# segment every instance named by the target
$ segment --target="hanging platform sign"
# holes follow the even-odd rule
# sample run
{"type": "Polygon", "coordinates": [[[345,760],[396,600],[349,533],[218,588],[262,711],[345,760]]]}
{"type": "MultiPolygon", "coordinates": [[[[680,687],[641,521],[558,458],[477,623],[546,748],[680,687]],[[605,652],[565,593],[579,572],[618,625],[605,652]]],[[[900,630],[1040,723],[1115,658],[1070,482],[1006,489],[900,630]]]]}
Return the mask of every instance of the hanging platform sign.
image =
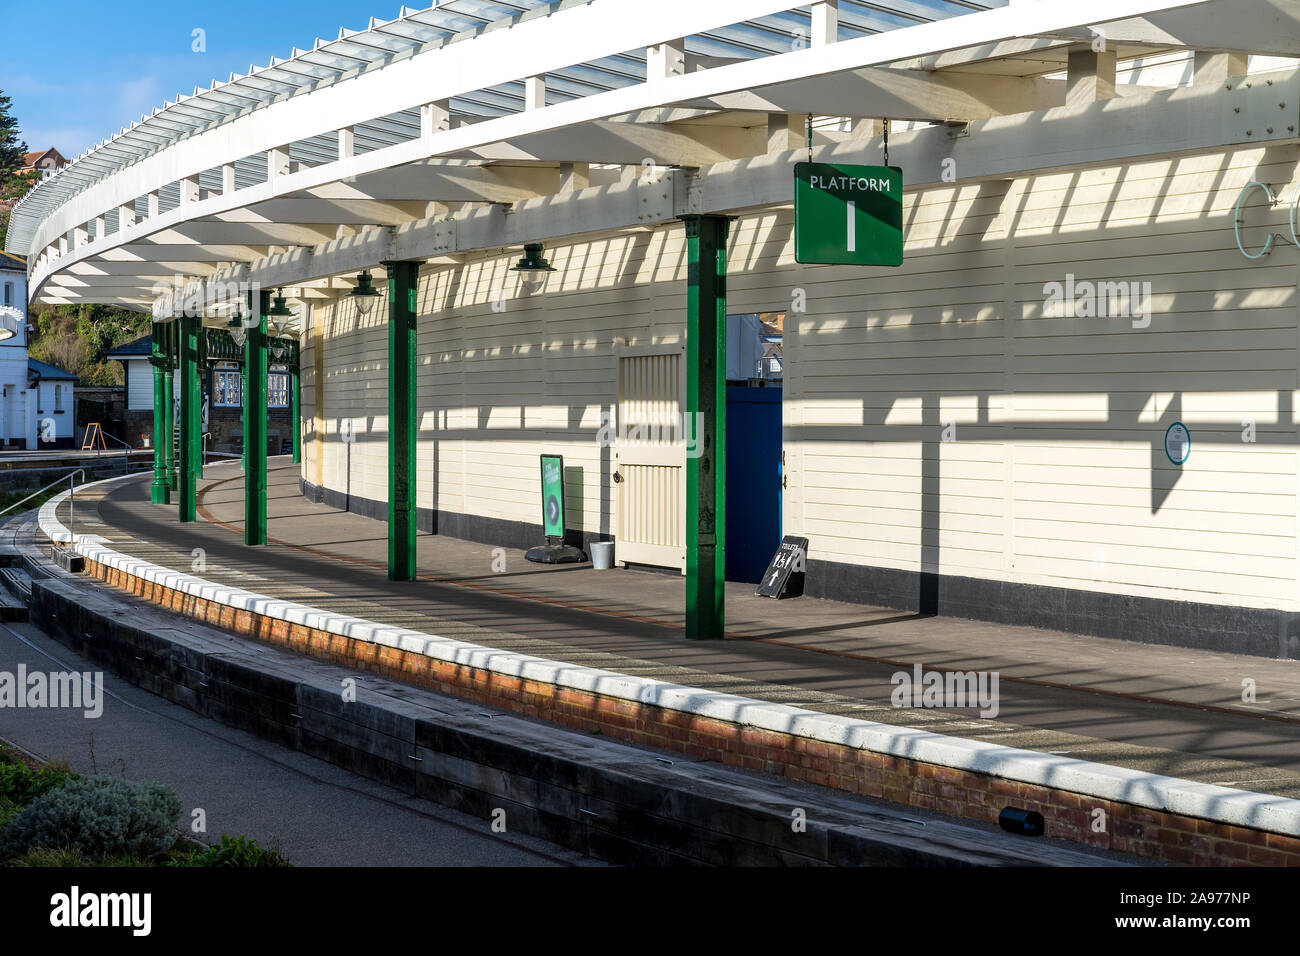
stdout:
{"type": "Polygon", "coordinates": [[[890,166],[868,166],[803,162],[795,165],[795,259],[802,264],[839,264],[877,266],[900,266],[903,260],[902,191],[902,168],[890,166]]]}

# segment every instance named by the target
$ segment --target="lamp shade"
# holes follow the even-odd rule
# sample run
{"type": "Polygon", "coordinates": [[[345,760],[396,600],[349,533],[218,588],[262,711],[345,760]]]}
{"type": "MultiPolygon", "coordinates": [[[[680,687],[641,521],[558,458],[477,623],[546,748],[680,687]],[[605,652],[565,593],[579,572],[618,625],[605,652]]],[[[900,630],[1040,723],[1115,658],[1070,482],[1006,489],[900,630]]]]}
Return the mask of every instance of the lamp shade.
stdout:
{"type": "MultiPolygon", "coordinates": [[[[273,297],[273,305],[267,316],[279,318],[291,318],[294,314],[293,310],[289,308],[285,305],[285,296],[278,294],[280,290],[277,290],[277,295],[273,297]]],[[[283,325],[283,323],[278,324],[283,325]]]]}
{"type": "Polygon", "coordinates": [[[227,331],[237,346],[242,348],[245,342],[247,335],[243,321],[237,309],[227,324],[227,331]]]}
{"type": "Polygon", "coordinates": [[[557,271],[543,256],[544,248],[543,243],[527,243],[524,247],[524,256],[512,267],[511,271],[526,273],[549,273],[557,271]]]}
{"type": "Polygon", "coordinates": [[[352,289],[350,295],[360,311],[365,315],[370,312],[381,297],[381,293],[374,287],[371,275],[368,271],[363,271],[358,276],[357,286],[352,289]]]}

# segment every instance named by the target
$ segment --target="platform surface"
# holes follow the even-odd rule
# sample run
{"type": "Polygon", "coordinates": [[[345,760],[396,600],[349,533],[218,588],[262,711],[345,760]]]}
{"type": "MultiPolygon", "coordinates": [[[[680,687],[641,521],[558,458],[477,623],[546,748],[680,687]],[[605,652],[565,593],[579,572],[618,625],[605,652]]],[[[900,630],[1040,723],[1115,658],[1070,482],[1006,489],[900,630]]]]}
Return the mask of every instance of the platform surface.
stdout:
{"type": "Polygon", "coordinates": [[[386,580],[386,524],[308,501],[298,493],[297,468],[284,457],[270,461],[268,546],[251,548],[242,544],[243,482],[238,463],[208,466],[200,487],[199,522],[179,524],[176,507],[150,504],[148,477],[102,485],[78,495],[77,533],[102,535],[113,550],[207,579],[341,613],[532,655],[792,705],[1267,794],[1300,798],[1300,663],[1077,635],[807,598],[778,601],[753,596],[752,584],[727,584],[727,641],[687,642],[683,630],[684,579],[645,571],[529,564],[519,551],[423,533],[418,537],[419,581],[386,580]],[[997,718],[983,718],[974,710],[892,707],[893,675],[919,663],[926,669],[998,672],[1000,696],[997,718]],[[1242,683],[1249,678],[1256,686],[1257,701],[1242,703],[1242,683]],[[204,570],[195,568],[195,548],[203,549],[204,570]]]}

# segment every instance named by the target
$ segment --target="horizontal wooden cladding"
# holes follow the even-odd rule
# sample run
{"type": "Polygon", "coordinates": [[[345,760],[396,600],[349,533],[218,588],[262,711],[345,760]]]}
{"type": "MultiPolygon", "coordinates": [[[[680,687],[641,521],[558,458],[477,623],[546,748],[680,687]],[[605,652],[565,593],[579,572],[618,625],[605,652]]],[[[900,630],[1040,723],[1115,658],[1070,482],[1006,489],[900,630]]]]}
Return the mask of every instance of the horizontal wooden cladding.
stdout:
{"type": "MultiPolygon", "coordinates": [[[[1161,597],[1296,608],[1298,342],[1295,250],[1282,246],[1258,263],[1242,259],[1233,237],[1233,205],[1247,181],[1267,181],[1286,198],[1296,187],[1300,148],[1285,146],[1170,157],[986,183],[957,183],[906,194],[907,261],[896,270],[794,264],[792,210],[786,207],[746,214],[733,224],[728,252],[730,312],[786,311],[785,447],[788,452],[785,532],[808,534],[819,557],[910,570],[929,562],[944,572],[1161,597]],[[1150,317],[1048,315],[1045,285],[1074,282],[1150,283],[1150,317]],[[1163,456],[1163,431],[1176,419],[1192,430],[1192,454],[1180,469],[1163,456]]],[[[633,346],[680,341],[684,322],[685,245],[679,224],[547,248],[557,269],[540,292],[527,291],[509,270],[519,250],[471,256],[461,267],[425,270],[420,289],[421,504],[536,523],[536,454],[558,450],[582,475],[572,503],[585,531],[617,528],[608,455],[595,442],[601,415],[618,402],[616,339],[633,346]]],[[[326,311],[323,391],[328,435],[336,434],[330,416],[356,414],[368,440],[350,448],[352,481],[385,474],[385,329],[345,301],[326,311]]],[[[1248,238],[1286,229],[1286,208],[1269,209],[1248,202],[1242,228],[1248,238]]],[[[325,446],[326,475],[345,476],[347,449],[335,440],[325,446]]]]}

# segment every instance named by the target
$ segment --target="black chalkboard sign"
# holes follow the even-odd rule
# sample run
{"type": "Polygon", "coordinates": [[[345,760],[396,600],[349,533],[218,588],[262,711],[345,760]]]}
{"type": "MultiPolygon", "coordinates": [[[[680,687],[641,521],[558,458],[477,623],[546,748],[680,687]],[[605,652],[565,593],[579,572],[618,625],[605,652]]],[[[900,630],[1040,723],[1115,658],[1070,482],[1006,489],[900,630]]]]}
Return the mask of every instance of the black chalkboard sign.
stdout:
{"type": "Polygon", "coordinates": [[[756,595],[770,597],[778,599],[803,595],[805,575],[805,566],[808,544],[808,538],[790,536],[785,536],[763,576],[756,591],[756,595]]]}
{"type": "Polygon", "coordinates": [[[293,442],[291,438],[282,439],[280,453],[281,455],[292,454],[293,450],[293,442]]]}

